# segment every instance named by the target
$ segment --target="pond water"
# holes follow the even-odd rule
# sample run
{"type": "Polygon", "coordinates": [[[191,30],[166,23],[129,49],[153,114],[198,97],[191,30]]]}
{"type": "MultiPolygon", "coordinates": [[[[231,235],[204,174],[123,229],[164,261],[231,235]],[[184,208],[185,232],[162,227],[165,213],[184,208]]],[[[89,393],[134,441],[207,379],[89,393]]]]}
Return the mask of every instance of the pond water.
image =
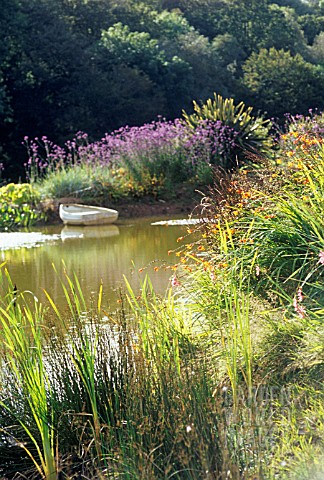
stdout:
{"type": "Polygon", "coordinates": [[[113,225],[94,227],[49,226],[30,232],[0,233],[0,260],[4,262],[12,280],[20,292],[27,290],[32,292],[42,301],[46,300],[43,289],[48,291],[57,304],[64,304],[64,295],[60,281],[64,271],[64,264],[70,277],[75,273],[87,300],[96,295],[102,282],[104,293],[104,301],[106,305],[115,305],[120,289],[124,287],[123,275],[127,277],[135,291],[139,291],[146,272],[150,277],[154,287],[158,293],[163,293],[169,285],[172,272],[163,266],[175,264],[178,258],[174,254],[168,255],[169,250],[177,249],[180,244],[177,240],[180,236],[186,236],[186,219],[173,218],[171,222],[169,218],[147,218],[119,221],[113,225]],[[53,264],[58,272],[54,271],[53,264]],[[159,267],[157,272],[154,267],[159,267]]]}

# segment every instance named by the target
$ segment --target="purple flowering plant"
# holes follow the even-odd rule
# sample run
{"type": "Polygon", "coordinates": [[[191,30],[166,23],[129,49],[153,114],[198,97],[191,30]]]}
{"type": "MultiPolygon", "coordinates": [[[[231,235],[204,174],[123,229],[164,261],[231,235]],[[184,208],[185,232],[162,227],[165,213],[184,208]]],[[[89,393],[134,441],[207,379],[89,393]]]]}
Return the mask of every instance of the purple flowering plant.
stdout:
{"type": "Polygon", "coordinates": [[[157,195],[159,191],[171,189],[174,184],[193,181],[197,184],[212,180],[212,165],[224,166],[236,147],[237,131],[221,122],[203,121],[194,131],[181,120],[168,121],[160,117],[157,121],[138,126],[124,126],[113,132],[105,135],[98,141],[91,142],[86,133],[78,132],[73,140],[67,141],[64,147],[56,145],[45,136],[31,140],[25,137],[24,142],[27,148],[28,160],[25,166],[28,180],[43,186],[50,196],[63,196],[85,190],[91,190],[98,195],[98,190],[115,191],[115,197],[131,195],[139,196],[147,194],[157,195]],[[60,185],[59,192],[55,194],[55,184],[60,185]],[[53,185],[51,189],[47,189],[49,184],[53,185]]]}

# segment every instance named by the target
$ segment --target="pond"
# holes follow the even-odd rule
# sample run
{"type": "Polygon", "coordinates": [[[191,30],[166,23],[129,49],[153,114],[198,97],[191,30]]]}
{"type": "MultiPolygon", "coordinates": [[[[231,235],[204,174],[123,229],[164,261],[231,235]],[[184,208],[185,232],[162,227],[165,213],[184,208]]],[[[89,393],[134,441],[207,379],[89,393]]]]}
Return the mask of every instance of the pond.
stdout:
{"type": "MultiPolygon", "coordinates": [[[[139,291],[145,274],[149,275],[157,293],[164,293],[169,284],[172,271],[164,266],[175,264],[178,258],[174,252],[168,255],[168,251],[179,248],[178,238],[187,234],[186,219],[153,217],[119,221],[113,225],[90,227],[49,226],[29,232],[7,233],[0,233],[0,258],[8,270],[12,280],[20,292],[27,290],[32,292],[42,301],[46,300],[43,289],[47,290],[58,305],[64,303],[64,295],[60,281],[65,268],[70,277],[76,274],[86,298],[96,297],[102,282],[104,292],[104,301],[106,305],[115,305],[120,289],[124,287],[123,275],[127,277],[135,291],[139,291]]],[[[191,237],[183,242],[193,241],[191,237]]]]}

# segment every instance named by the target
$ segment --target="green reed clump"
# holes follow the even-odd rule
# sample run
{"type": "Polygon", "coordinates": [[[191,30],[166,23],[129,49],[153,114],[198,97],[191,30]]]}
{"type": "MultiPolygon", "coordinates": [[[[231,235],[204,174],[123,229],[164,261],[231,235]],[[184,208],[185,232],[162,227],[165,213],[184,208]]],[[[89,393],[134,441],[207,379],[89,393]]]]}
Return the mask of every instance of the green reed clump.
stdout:
{"type": "MultiPolygon", "coordinates": [[[[313,464],[320,462],[322,442],[305,441],[303,429],[295,430],[292,436],[287,423],[282,422],[284,415],[297,419],[303,425],[309,416],[307,403],[323,397],[323,308],[319,299],[323,290],[317,276],[309,276],[305,290],[312,292],[312,309],[309,308],[311,299],[299,291],[293,300],[279,279],[267,279],[272,291],[261,292],[254,286],[264,271],[260,271],[258,251],[249,240],[254,232],[254,223],[241,230],[239,223],[211,219],[204,227],[205,233],[198,249],[199,254],[192,257],[198,267],[186,286],[186,293],[195,307],[196,326],[202,343],[210,360],[210,373],[216,384],[216,396],[223,392],[224,406],[220,420],[222,434],[220,438],[224,461],[234,478],[242,478],[242,473],[272,479],[293,471],[296,464],[301,465],[301,456],[313,455],[313,464]],[[301,389],[304,391],[302,403],[297,392],[301,389]],[[290,447],[293,454],[287,453],[290,447]],[[217,244],[212,243],[217,238],[217,244]]],[[[320,429],[314,426],[313,434],[320,436],[320,429]]]]}
{"type": "MultiPolygon", "coordinates": [[[[3,381],[7,388],[1,392],[0,403],[3,410],[3,415],[1,415],[0,426],[3,436],[7,442],[19,445],[31,460],[41,478],[52,480],[57,479],[57,466],[55,458],[55,429],[53,423],[53,408],[51,402],[50,383],[44,361],[44,334],[41,322],[43,315],[42,307],[38,305],[36,297],[31,308],[22,294],[18,298],[9,299],[0,308],[0,322],[3,345],[1,353],[1,362],[3,366],[1,376],[8,374],[10,383],[8,385],[8,379],[4,376],[3,381]],[[17,430],[23,432],[23,439],[17,438],[15,425],[20,426],[17,430]],[[8,421],[8,416],[15,422],[12,426],[8,421]]],[[[9,282],[12,292],[14,286],[9,282]]]]}
{"type": "MultiPolygon", "coordinates": [[[[142,299],[138,300],[129,288],[129,299],[132,304],[132,313],[126,314],[126,306],[116,318],[105,314],[101,304],[103,290],[99,291],[97,308],[91,313],[85,304],[78,281],[67,276],[62,282],[68,309],[63,316],[48,293],[48,299],[56,317],[52,328],[44,327],[44,310],[30,311],[29,317],[33,327],[27,337],[30,343],[25,348],[24,361],[39,383],[37,411],[29,399],[35,384],[25,386],[23,375],[12,363],[8,362],[5,371],[9,378],[17,378],[15,383],[7,382],[7,393],[0,399],[7,412],[0,422],[8,437],[15,439],[15,449],[22,448],[28,453],[40,475],[45,478],[58,478],[59,471],[68,476],[73,469],[90,478],[106,474],[145,479],[168,477],[193,479],[201,475],[212,479],[221,469],[221,454],[218,441],[218,401],[213,396],[213,385],[208,373],[208,363],[202,349],[197,350],[192,340],[191,330],[184,321],[184,317],[170,295],[165,300],[156,297],[148,280],[142,287],[142,299]],[[24,434],[14,426],[16,416],[25,430],[24,434]],[[47,477],[50,459],[56,469],[47,477]],[[68,328],[67,319],[74,319],[73,326],[68,328]],[[51,448],[48,456],[48,443],[51,448]]],[[[22,317],[16,315],[16,307],[10,304],[11,318],[5,315],[5,307],[0,312],[8,323],[2,334],[6,343],[12,340],[12,350],[20,350],[14,342],[25,338],[25,332],[11,336],[10,329],[22,317]]],[[[21,310],[26,311],[24,296],[20,296],[21,310]]],[[[5,350],[2,354],[3,361],[7,363],[8,355],[5,350]]],[[[6,453],[10,447],[2,444],[0,449],[6,453]]],[[[6,466],[13,471],[16,464],[6,466]]],[[[28,462],[27,457],[24,465],[27,470],[28,462]]]]}

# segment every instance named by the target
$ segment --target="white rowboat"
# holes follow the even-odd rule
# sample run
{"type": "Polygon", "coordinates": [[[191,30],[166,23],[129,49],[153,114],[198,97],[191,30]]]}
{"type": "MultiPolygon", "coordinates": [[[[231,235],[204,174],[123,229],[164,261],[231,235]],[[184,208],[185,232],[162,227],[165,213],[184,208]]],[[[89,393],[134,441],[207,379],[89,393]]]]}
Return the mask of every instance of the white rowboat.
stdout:
{"type": "Polygon", "coordinates": [[[102,225],[114,223],[118,218],[118,212],[115,210],[107,208],[92,206],[77,204],[61,204],[59,208],[59,214],[61,219],[65,225],[78,225],[83,226],[98,225],[102,225]]]}

